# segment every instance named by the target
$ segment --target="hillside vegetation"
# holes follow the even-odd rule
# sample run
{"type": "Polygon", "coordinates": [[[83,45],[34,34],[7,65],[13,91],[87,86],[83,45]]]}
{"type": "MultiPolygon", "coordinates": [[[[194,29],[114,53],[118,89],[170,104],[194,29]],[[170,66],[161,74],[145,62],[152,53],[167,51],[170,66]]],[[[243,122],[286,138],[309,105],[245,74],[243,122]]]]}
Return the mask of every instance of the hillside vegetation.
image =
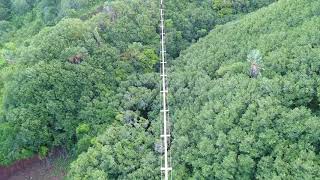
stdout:
{"type": "MultiPolygon", "coordinates": [[[[171,112],[173,112],[173,140],[172,145],[174,173],[174,179],[315,179],[320,176],[320,150],[319,85],[320,60],[319,54],[320,46],[319,22],[320,2],[316,0],[282,0],[241,19],[216,28],[206,37],[182,53],[181,57],[175,60],[171,70],[170,85],[171,93],[171,112]],[[259,59],[260,73],[255,79],[250,74],[251,57],[259,59]]],[[[85,153],[81,154],[77,160],[72,164],[70,173],[71,179],[78,179],[82,177],[89,179],[108,178],[133,179],[137,177],[147,179],[157,179],[159,175],[159,162],[155,157],[154,146],[146,133],[135,128],[118,129],[113,127],[98,137],[94,145],[85,153]]],[[[144,123],[135,124],[139,129],[144,123]]]]}
{"type": "Polygon", "coordinates": [[[175,177],[197,179],[314,179],[320,176],[320,138],[319,95],[320,51],[319,14],[320,2],[316,0],[295,0],[291,1],[283,0],[242,19],[217,28],[206,37],[183,53],[182,57],[177,60],[171,70],[173,74],[171,78],[172,99],[174,111],[174,139],[173,146],[175,170],[175,177]],[[256,49],[260,51],[262,71],[260,76],[252,79],[249,75],[250,63],[246,61],[251,51],[256,49]]]}
{"type": "MultiPolygon", "coordinates": [[[[135,147],[144,144],[148,152],[158,137],[156,125],[159,110],[157,70],[159,35],[159,1],[131,0],[100,1],[72,0],[2,0],[0,4],[0,59],[1,77],[0,89],[2,105],[0,109],[0,165],[9,165],[18,160],[30,157],[38,153],[43,158],[48,155],[51,149],[58,148],[66,149],[72,155],[76,156],[86,151],[91,146],[99,144],[100,137],[96,138],[99,133],[111,132],[107,134],[113,140],[118,137],[132,153],[137,153],[135,147]],[[125,138],[136,138],[141,136],[142,140],[132,144],[125,138]],[[131,133],[133,137],[121,133],[131,133]]],[[[171,0],[167,2],[166,23],[168,30],[168,51],[168,58],[172,59],[180,55],[180,51],[207,34],[214,26],[236,19],[249,12],[269,4],[274,1],[237,1],[239,2],[214,0],[188,2],[171,0]]],[[[151,162],[156,162],[159,155],[155,152],[151,152],[149,157],[142,153],[139,162],[119,160],[119,169],[115,169],[109,172],[112,178],[130,177],[132,169],[120,168],[128,166],[140,166],[141,162],[150,163],[143,158],[149,158],[151,162]]],[[[104,155],[114,157],[121,152],[120,148],[115,152],[110,152],[104,155]]],[[[108,140],[111,146],[120,142],[108,140]]],[[[140,177],[142,173],[137,172],[133,177],[140,177]]]]}
{"type": "MultiPolygon", "coordinates": [[[[63,149],[77,159],[71,163],[67,179],[160,179],[160,137],[158,70],[159,36],[159,2],[155,0],[117,0],[111,1],[89,0],[2,0],[0,4],[0,85],[0,165],[7,166],[18,160],[38,154],[44,159],[55,148],[63,149]]],[[[166,3],[167,57],[170,63],[170,110],[173,123],[173,136],[171,145],[173,154],[174,179],[317,179],[320,175],[320,55],[320,0],[219,0],[191,1],[169,0],[166,3]]]]}

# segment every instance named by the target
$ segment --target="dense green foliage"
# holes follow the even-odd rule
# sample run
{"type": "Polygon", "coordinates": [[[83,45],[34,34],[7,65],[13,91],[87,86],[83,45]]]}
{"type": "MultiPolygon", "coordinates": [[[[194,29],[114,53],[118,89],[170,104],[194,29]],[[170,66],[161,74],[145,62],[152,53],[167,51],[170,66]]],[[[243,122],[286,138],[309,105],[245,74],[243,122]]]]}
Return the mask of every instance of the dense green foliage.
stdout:
{"type": "MultiPolygon", "coordinates": [[[[171,80],[173,120],[174,120],[173,141],[174,179],[316,179],[320,174],[319,146],[320,142],[319,103],[319,49],[319,19],[320,2],[316,0],[303,0],[287,1],[283,0],[242,19],[217,28],[205,38],[187,50],[174,62],[171,80]],[[261,73],[257,78],[250,77],[250,61],[252,57],[260,59],[261,73]]],[[[97,143],[87,152],[83,154],[72,164],[71,175],[72,179],[83,177],[89,179],[94,175],[105,178],[135,178],[130,174],[144,171],[148,166],[141,166],[129,172],[125,169],[117,170],[118,174],[113,174],[118,164],[116,156],[106,157],[105,154],[122,155],[125,151],[130,151],[126,157],[136,164],[136,160],[131,158],[135,155],[135,151],[131,152],[136,146],[130,146],[125,150],[120,148],[128,141],[136,142],[130,138],[122,138],[118,141],[110,144],[103,142],[102,138],[108,139],[111,135],[101,134],[97,143]],[[109,169],[104,162],[115,165],[115,169],[109,169]]],[[[145,173],[138,178],[150,179],[149,175],[153,170],[145,173]]],[[[149,147],[149,151],[142,153],[147,154],[154,153],[154,148],[149,147]]],[[[149,143],[142,143],[140,148],[147,148],[149,143]]],[[[159,174],[154,174],[153,179],[159,178],[159,174]]],[[[139,137],[144,140],[144,133],[139,137]]],[[[117,139],[119,136],[111,136],[117,139]]]]}
{"type": "MultiPolygon", "coordinates": [[[[171,109],[174,124],[172,144],[175,179],[315,179],[320,176],[320,112],[319,108],[320,42],[320,2],[316,0],[282,0],[248,15],[243,15],[274,2],[266,0],[223,0],[189,1],[167,0],[166,15],[168,57],[172,62],[170,71],[171,109]],[[256,74],[252,73],[256,67],[256,74]]],[[[159,149],[159,93],[157,68],[159,35],[158,1],[131,0],[99,1],[69,0],[45,1],[20,0],[10,1],[2,0],[0,4],[0,80],[0,90],[2,106],[0,110],[0,165],[7,165],[17,160],[29,157],[36,153],[43,157],[54,147],[66,148],[79,157],[72,163],[68,178],[73,179],[159,179],[160,156],[159,149]]]]}
{"type": "Polygon", "coordinates": [[[149,132],[145,132],[145,126],[141,123],[134,123],[135,127],[133,128],[129,126],[114,126],[107,129],[107,131],[99,136],[94,143],[94,147],[90,147],[87,152],[79,156],[77,162],[72,164],[71,179],[114,179],[115,177],[118,179],[153,179],[159,175],[159,171],[155,171],[159,168],[158,155],[155,151],[151,151],[154,145],[154,136],[149,132]],[[95,165],[99,164],[99,166],[95,165]]]}
{"type": "Polygon", "coordinates": [[[294,1],[281,1],[233,23],[218,27],[209,35],[193,46],[178,59],[171,70],[173,72],[172,81],[174,117],[174,137],[173,148],[175,164],[175,175],[176,179],[245,179],[314,179],[320,175],[319,144],[320,123],[319,112],[319,63],[320,41],[319,26],[320,18],[318,13],[320,9],[320,2],[315,0],[294,1]],[[263,68],[260,76],[252,79],[249,75],[250,63],[247,62],[247,57],[253,49],[258,49],[261,53],[261,64],[263,68]]]}
{"type": "Polygon", "coordinates": [[[167,30],[167,51],[172,57],[176,57],[181,53],[179,52],[187,47],[192,43],[197,41],[201,37],[206,36],[215,25],[223,24],[229,21],[234,20],[240,16],[240,15],[245,14],[254,10],[260,8],[273,2],[276,0],[236,0],[238,1],[230,0],[207,0],[201,1],[197,0],[193,1],[168,0],[166,7],[166,11],[167,15],[166,20],[167,30]]]}
{"type": "MultiPolygon", "coordinates": [[[[150,138],[154,140],[157,130],[152,128],[158,115],[158,104],[156,100],[158,94],[156,68],[159,37],[158,32],[159,13],[157,1],[110,1],[58,0],[54,1],[44,0],[40,1],[16,0],[14,1],[1,1],[1,16],[0,43],[2,47],[0,54],[1,66],[5,66],[1,74],[1,94],[3,98],[3,105],[1,109],[0,132],[1,141],[0,158],[0,164],[9,164],[16,160],[38,153],[43,157],[51,148],[62,147],[80,153],[92,145],[94,137],[106,128],[125,127],[130,131],[137,132],[137,127],[133,124],[142,121],[146,124],[142,126],[147,131],[145,135],[149,143],[145,148],[149,151],[153,150],[150,138]]],[[[169,57],[176,57],[181,50],[204,35],[217,24],[223,23],[269,3],[241,2],[246,8],[239,8],[228,4],[228,13],[221,14],[222,9],[215,6],[221,6],[225,2],[215,1],[208,1],[200,3],[196,0],[188,3],[178,1],[168,1],[167,26],[168,24],[168,46],[178,48],[170,50],[169,57]],[[198,24],[193,22],[196,16],[198,24]],[[198,13],[192,15],[193,10],[198,13]]],[[[131,174],[128,170],[119,174],[131,174]]],[[[129,141],[123,137],[122,141],[129,141]]],[[[121,130],[117,136],[121,136],[121,130]]],[[[121,175],[112,174],[116,177],[121,175]]]]}

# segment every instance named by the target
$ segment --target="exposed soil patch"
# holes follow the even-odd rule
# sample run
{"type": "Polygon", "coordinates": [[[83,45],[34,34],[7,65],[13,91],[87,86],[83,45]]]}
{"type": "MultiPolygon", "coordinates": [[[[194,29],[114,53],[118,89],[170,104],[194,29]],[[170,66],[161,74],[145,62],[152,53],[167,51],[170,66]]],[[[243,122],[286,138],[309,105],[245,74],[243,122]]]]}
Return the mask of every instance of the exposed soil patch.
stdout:
{"type": "Polygon", "coordinates": [[[65,175],[65,172],[56,172],[55,167],[52,165],[48,165],[45,161],[41,161],[33,164],[27,168],[16,173],[9,178],[7,179],[10,180],[62,180],[65,175]]]}
{"type": "Polygon", "coordinates": [[[65,176],[67,171],[67,167],[70,161],[67,157],[65,152],[60,150],[53,150],[47,158],[41,159],[37,156],[25,160],[21,160],[12,165],[8,167],[0,167],[0,180],[63,180],[65,176]]]}

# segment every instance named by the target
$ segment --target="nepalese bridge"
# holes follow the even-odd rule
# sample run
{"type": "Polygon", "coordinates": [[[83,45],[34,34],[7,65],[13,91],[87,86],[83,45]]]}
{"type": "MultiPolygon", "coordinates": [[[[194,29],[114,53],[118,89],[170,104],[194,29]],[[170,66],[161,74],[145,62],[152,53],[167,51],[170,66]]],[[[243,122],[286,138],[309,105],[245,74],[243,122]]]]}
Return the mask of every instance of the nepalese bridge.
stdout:
{"type": "Polygon", "coordinates": [[[166,179],[164,180],[172,179],[172,165],[171,161],[170,140],[170,121],[169,117],[168,96],[168,76],[166,66],[167,66],[166,57],[165,38],[165,34],[164,11],[164,0],[160,0],[160,27],[161,31],[160,36],[161,36],[160,65],[160,73],[161,81],[160,86],[161,88],[160,92],[161,96],[161,103],[162,107],[160,115],[162,120],[162,128],[161,136],[162,146],[163,152],[161,156],[161,179],[166,179]]]}

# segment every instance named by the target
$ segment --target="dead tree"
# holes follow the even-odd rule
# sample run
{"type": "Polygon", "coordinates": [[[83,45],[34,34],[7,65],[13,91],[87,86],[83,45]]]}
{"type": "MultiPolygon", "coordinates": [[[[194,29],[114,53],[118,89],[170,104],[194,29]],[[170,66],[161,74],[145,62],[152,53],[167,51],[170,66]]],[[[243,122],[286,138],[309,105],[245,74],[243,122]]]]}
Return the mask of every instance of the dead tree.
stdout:
{"type": "Polygon", "coordinates": [[[74,64],[78,64],[82,62],[82,55],[80,54],[76,54],[78,55],[73,56],[68,59],[70,63],[74,64]]]}
{"type": "Polygon", "coordinates": [[[260,73],[260,68],[258,64],[256,63],[252,63],[251,66],[250,72],[250,76],[253,78],[257,78],[260,73]]]}
{"type": "Polygon", "coordinates": [[[262,59],[262,57],[260,53],[260,51],[255,49],[256,50],[253,50],[248,54],[247,59],[251,64],[250,71],[250,77],[255,78],[257,78],[261,73],[260,74],[261,69],[261,65],[260,63],[262,59]]]}

